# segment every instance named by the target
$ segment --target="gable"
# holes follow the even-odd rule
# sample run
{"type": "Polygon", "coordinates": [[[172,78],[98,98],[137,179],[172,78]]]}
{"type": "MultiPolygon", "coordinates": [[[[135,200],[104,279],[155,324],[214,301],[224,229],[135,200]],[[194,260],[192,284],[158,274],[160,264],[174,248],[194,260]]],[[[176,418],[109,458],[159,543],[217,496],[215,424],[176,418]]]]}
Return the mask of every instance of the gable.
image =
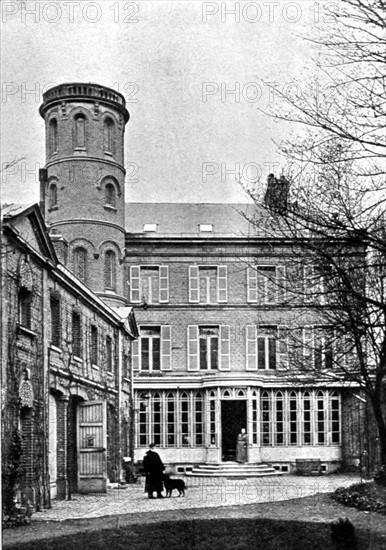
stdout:
{"type": "Polygon", "coordinates": [[[38,206],[34,205],[23,210],[15,215],[11,215],[4,218],[4,227],[10,228],[16,237],[21,239],[42,256],[56,263],[57,263],[57,257],[50,239],[43,219],[38,206]]]}

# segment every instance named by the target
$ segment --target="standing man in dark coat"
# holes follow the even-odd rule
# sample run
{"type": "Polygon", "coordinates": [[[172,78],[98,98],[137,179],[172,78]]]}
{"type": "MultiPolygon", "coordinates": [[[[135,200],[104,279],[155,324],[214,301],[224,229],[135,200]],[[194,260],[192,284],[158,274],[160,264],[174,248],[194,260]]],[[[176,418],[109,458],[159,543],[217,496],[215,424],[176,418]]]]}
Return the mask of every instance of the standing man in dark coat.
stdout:
{"type": "Polygon", "coordinates": [[[153,492],[156,491],[157,493],[157,498],[163,498],[162,492],[163,490],[163,471],[166,469],[158,453],[153,450],[156,446],[155,442],[150,444],[150,449],[144,457],[143,461],[143,465],[146,476],[145,492],[147,492],[149,498],[153,498],[153,492]]]}

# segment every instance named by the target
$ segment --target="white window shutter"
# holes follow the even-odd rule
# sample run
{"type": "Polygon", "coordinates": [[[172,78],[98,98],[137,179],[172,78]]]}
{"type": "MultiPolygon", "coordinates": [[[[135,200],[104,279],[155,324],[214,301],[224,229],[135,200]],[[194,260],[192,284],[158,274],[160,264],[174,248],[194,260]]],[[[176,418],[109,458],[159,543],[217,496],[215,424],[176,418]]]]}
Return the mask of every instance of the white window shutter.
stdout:
{"type": "Polygon", "coordinates": [[[133,340],[132,343],[132,364],[133,370],[138,370],[140,369],[139,360],[139,340],[133,340]]]}
{"type": "Polygon", "coordinates": [[[227,325],[221,325],[220,328],[220,370],[230,370],[230,327],[227,325]]]}
{"type": "Polygon", "coordinates": [[[199,270],[198,266],[189,266],[189,302],[196,303],[200,302],[199,301],[199,270]]]}
{"type": "Polygon", "coordinates": [[[277,302],[280,304],[284,303],[286,299],[286,275],[285,266],[277,266],[276,269],[276,282],[277,292],[276,290],[277,298],[277,302]]]}
{"type": "Polygon", "coordinates": [[[260,304],[264,304],[268,302],[268,292],[267,290],[269,282],[267,281],[267,277],[261,273],[257,272],[256,275],[256,297],[257,295],[256,301],[260,304]]]}
{"type": "Polygon", "coordinates": [[[159,302],[161,303],[165,303],[169,302],[169,270],[168,266],[160,266],[159,271],[159,302]]]}
{"type": "Polygon", "coordinates": [[[139,303],[140,301],[140,267],[138,266],[131,266],[130,269],[130,302],[135,303],[139,303]]]}
{"type": "Polygon", "coordinates": [[[288,331],[288,327],[283,325],[278,326],[278,364],[279,368],[284,368],[282,369],[288,368],[289,358],[289,346],[288,331]]]}
{"type": "Polygon", "coordinates": [[[199,331],[197,325],[189,325],[188,328],[188,370],[195,371],[199,370],[199,331]]]}
{"type": "Polygon", "coordinates": [[[247,325],[246,328],[246,370],[257,370],[257,331],[255,325],[247,325]]]}
{"type": "Polygon", "coordinates": [[[217,271],[217,283],[218,297],[218,301],[219,303],[223,303],[228,301],[227,290],[227,266],[218,266],[217,271]]]}
{"type": "Polygon", "coordinates": [[[171,370],[172,366],[171,361],[172,357],[171,336],[171,326],[167,325],[162,325],[161,328],[161,370],[171,370]]]}
{"type": "Polygon", "coordinates": [[[255,269],[250,267],[248,267],[247,272],[247,301],[250,302],[257,302],[257,273],[255,269]]]}

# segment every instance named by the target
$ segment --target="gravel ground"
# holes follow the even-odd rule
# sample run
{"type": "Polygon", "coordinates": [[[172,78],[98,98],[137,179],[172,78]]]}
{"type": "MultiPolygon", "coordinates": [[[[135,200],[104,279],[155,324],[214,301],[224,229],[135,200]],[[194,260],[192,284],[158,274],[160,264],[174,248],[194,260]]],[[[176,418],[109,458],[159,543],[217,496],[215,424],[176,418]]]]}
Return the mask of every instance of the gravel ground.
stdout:
{"type": "Polygon", "coordinates": [[[327,475],[311,477],[285,476],[262,477],[243,479],[221,479],[185,478],[188,487],[185,497],[177,497],[178,492],[174,491],[171,498],[149,500],[144,492],[143,478],[140,483],[129,485],[122,489],[114,488],[109,488],[107,494],[81,495],[76,493],[71,501],[53,501],[51,509],[35,513],[32,517],[32,521],[61,521],[71,519],[81,519],[133,513],[151,513],[163,511],[230,506],[239,506],[257,503],[275,502],[301,498],[334,491],[337,487],[348,486],[359,481],[358,476],[348,475],[327,475]]]}

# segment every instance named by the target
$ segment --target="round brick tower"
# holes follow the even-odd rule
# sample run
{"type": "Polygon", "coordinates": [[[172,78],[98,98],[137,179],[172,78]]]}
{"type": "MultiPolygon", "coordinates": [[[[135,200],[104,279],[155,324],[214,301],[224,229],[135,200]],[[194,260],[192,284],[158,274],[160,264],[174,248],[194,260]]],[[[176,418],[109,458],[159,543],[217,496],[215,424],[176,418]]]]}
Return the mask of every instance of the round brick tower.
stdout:
{"type": "Polygon", "coordinates": [[[125,195],[124,190],[125,171],[124,166],[124,137],[125,125],[129,119],[124,97],[114,90],[97,84],[67,83],[49,89],[43,96],[43,103],[39,110],[46,123],[46,162],[47,176],[41,184],[41,204],[46,221],[54,240],[68,244],[68,253],[63,253],[62,258],[75,275],[110,305],[117,306],[126,304],[123,289],[123,269],[119,267],[123,259],[125,238],[124,223],[125,195]]]}

